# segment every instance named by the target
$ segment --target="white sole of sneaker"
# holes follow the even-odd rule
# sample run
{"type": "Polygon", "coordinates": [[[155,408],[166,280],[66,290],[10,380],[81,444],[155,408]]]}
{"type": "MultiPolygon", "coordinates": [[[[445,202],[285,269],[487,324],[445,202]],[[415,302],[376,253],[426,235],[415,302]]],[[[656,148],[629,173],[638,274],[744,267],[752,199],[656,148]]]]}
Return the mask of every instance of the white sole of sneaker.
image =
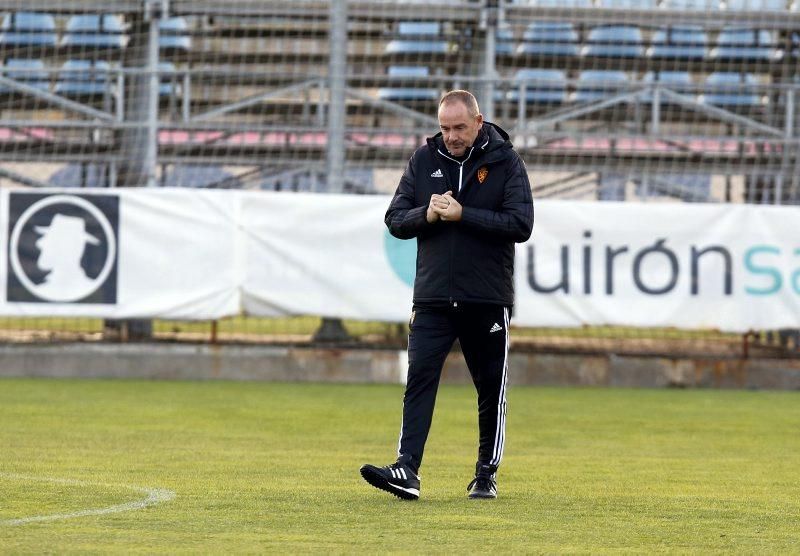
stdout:
{"type": "Polygon", "coordinates": [[[406,500],[417,500],[419,497],[419,489],[401,487],[390,482],[382,475],[371,470],[370,468],[362,467],[360,471],[364,480],[374,487],[392,494],[399,498],[406,500]]]}

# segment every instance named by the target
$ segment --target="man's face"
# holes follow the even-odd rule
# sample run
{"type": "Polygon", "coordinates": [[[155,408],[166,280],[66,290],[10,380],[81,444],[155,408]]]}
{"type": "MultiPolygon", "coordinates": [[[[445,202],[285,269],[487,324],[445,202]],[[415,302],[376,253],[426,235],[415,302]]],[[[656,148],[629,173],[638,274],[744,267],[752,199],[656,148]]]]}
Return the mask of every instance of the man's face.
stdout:
{"type": "Polygon", "coordinates": [[[446,102],[439,107],[438,116],[440,127],[445,145],[451,155],[459,157],[463,155],[468,148],[472,146],[484,122],[481,114],[471,118],[466,105],[461,102],[446,102]]]}

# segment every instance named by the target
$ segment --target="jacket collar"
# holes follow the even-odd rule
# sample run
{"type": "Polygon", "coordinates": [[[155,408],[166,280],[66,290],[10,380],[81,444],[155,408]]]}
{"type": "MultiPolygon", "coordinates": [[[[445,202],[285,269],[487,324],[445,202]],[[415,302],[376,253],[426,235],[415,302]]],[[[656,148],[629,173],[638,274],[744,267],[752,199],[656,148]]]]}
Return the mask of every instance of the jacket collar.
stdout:
{"type": "MultiPolygon", "coordinates": [[[[496,124],[485,121],[477,136],[472,148],[479,149],[480,153],[478,152],[473,153],[473,156],[502,149],[510,149],[512,145],[509,139],[508,133],[496,124]]],[[[448,153],[444,143],[442,133],[440,132],[426,140],[428,145],[434,151],[439,150],[443,153],[448,153]]]]}

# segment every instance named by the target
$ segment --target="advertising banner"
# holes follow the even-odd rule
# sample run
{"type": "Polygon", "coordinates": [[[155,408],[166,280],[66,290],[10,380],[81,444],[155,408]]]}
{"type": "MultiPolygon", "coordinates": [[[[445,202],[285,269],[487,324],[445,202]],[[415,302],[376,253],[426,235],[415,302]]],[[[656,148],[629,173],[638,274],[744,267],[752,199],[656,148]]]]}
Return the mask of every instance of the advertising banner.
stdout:
{"type": "MultiPolygon", "coordinates": [[[[0,314],[19,316],[89,316],[112,318],[214,319],[244,313],[263,316],[308,315],[400,322],[409,319],[416,262],[416,240],[398,240],[390,235],[382,221],[390,197],[172,189],[110,190],[106,189],[38,190],[0,190],[0,237],[6,247],[0,265],[0,314]]],[[[793,207],[693,204],[536,201],[533,238],[517,247],[515,276],[516,294],[513,323],[522,326],[563,327],[611,325],[736,331],[800,327],[800,211],[793,207]]]]}
{"type": "Polygon", "coordinates": [[[516,273],[518,322],[534,326],[616,325],[642,327],[673,327],[691,329],[715,329],[738,332],[800,326],[800,210],[793,207],[656,203],[538,202],[533,238],[517,250],[516,273]]]}
{"type": "Polygon", "coordinates": [[[0,267],[3,294],[0,300],[0,314],[22,316],[151,317],[182,319],[210,319],[239,312],[240,304],[235,243],[238,200],[236,196],[203,191],[91,189],[37,190],[0,190],[0,235],[6,248],[0,267]]]}

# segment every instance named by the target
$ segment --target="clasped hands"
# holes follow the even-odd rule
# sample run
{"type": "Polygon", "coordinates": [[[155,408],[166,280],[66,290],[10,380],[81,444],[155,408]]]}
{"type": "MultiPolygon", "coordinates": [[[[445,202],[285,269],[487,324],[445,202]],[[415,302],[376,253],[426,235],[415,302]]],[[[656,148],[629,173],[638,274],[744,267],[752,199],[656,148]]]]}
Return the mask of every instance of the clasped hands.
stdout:
{"type": "Polygon", "coordinates": [[[438,220],[447,221],[457,221],[461,220],[462,210],[462,206],[456,201],[452,195],[452,191],[448,191],[442,195],[436,194],[432,195],[427,209],[426,216],[428,222],[433,223],[438,220]]]}

